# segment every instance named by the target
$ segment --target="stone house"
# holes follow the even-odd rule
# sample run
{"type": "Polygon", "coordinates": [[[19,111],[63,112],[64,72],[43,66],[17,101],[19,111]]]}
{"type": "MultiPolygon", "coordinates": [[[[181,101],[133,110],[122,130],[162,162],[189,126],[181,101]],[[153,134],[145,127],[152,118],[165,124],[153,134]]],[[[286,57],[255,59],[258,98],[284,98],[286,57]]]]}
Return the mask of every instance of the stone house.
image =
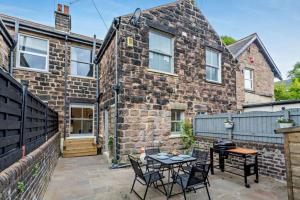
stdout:
{"type": "MultiPolygon", "coordinates": [[[[101,45],[101,41],[95,38],[81,35],[71,32],[71,17],[69,13],[69,7],[58,4],[57,11],[55,11],[55,27],[48,26],[17,18],[1,14],[1,26],[5,25],[6,29],[17,42],[13,55],[13,64],[11,69],[7,69],[13,77],[20,81],[27,81],[29,85],[28,89],[55,110],[59,112],[60,131],[65,138],[75,138],[90,137],[90,145],[92,145],[97,128],[97,104],[96,102],[98,70],[93,63],[93,57],[101,45]]],[[[5,48],[1,47],[5,44],[0,39],[1,53],[1,65],[5,66],[9,66],[7,61],[3,63],[2,59],[7,60],[8,54],[2,52],[5,48]]],[[[90,154],[96,154],[96,148],[89,145],[88,152],[85,150],[80,150],[83,155],[90,154]]]]}
{"type": "Polygon", "coordinates": [[[10,55],[11,49],[13,49],[15,45],[15,44],[14,40],[10,34],[9,33],[2,20],[0,18],[0,68],[1,68],[8,72],[10,63],[10,61],[11,53],[10,55]]]}
{"type": "Polygon", "coordinates": [[[243,105],[258,103],[265,103],[274,101],[274,78],[283,79],[280,72],[270,55],[259,37],[256,33],[254,33],[236,42],[228,47],[234,57],[238,60],[239,64],[239,69],[236,74],[237,88],[236,87],[237,95],[237,107],[240,111],[243,107],[243,105]]]}
{"type": "Polygon", "coordinates": [[[96,57],[96,61],[99,65],[100,71],[100,122],[101,126],[100,133],[103,137],[107,148],[109,134],[115,136],[116,154],[122,158],[129,153],[138,153],[142,147],[157,145],[169,150],[179,145],[180,122],[184,119],[190,119],[197,113],[233,112],[237,110],[236,93],[236,77],[237,63],[228,49],[222,43],[218,35],[198,8],[193,0],[179,0],[172,3],[142,11],[138,23],[132,23],[132,14],[115,18],[96,57]]]}

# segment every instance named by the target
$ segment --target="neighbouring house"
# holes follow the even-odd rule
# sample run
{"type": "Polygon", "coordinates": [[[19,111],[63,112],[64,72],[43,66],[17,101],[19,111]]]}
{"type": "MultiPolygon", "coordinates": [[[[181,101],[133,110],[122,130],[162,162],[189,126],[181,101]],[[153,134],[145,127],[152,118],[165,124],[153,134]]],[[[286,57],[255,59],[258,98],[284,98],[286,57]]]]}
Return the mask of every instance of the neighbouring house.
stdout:
{"type": "MultiPolygon", "coordinates": [[[[27,81],[29,90],[43,101],[48,102],[48,106],[59,112],[60,131],[65,138],[72,138],[79,139],[85,136],[91,136],[89,140],[89,146],[84,146],[77,155],[95,155],[97,151],[95,146],[91,146],[94,141],[94,136],[97,131],[97,106],[96,99],[98,70],[93,63],[93,57],[101,45],[101,41],[95,38],[81,35],[71,32],[71,17],[69,13],[69,7],[58,4],[57,10],[54,14],[55,18],[55,26],[52,27],[13,17],[2,14],[0,16],[2,20],[0,25],[5,34],[10,33],[17,42],[13,55],[13,68],[6,71],[10,71],[13,77],[20,81],[27,81]]],[[[1,53],[0,60],[2,66],[9,68],[9,62],[4,60],[8,60],[9,54],[5,45],[2,40],[8,40],[5,37],[0,39],[1,53]]],[[[64,144],[74,145],[73,149],[78,148],[78,143],[69,141],[64,144]]],[[[65,152],[68,153],[68,147],[65,152]]],[[[73,152],[69,152],[71,156],[73,152]]]]}
{"type": "Polygon", "coordinates": [[[116,152],[121,158],[130,153],[138,153],[141,147],[158,145],[165,149],[179,148],[180,120],[190,119],[198,113],[234,112],[237,108],[236,93],[236,79],[237,63],[230,52],[222,43],[218,35],[198,8],[193,0],[179,0],[175,2],[142,11],[137,25],[130,23],[132,14],[115,18],[96,57],[96,61],[99,65],[100,71],[100,89],[101,93],[100,104],[100,120],[101,128],[100,132],[104,137],[106,148],[110,134],[117,136],[116,152]]]}
{"type": "Polygon", "coordinates": [[[9,70],[11,54],[11,50],[14,48],[15,44],[14,40],[10,34],[9,33],[3,22],[0,17],[0,67],[6,71],[8,71],[9,70]]]}
{"type": "Polygon", "coordinates": [[[259,37],[256,33],[254,33],[238,41],[233,44],[228,46],[228,48],[234,57],[238,60],[239,64],[239,69],[236,74],[237,88],[236,87],[237,95],[237,106],[239,110],[242,110],[244,104],[263,103],[270,102],[274,101],[274,78],[283,79],[280,72],[270,55],[259,37]]]}

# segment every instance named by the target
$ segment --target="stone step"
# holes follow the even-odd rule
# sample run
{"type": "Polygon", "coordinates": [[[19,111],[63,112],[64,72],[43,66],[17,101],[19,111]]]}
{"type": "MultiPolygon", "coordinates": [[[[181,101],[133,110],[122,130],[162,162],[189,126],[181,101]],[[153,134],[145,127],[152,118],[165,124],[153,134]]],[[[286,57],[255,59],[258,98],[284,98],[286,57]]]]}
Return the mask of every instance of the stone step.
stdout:
{"type": "Polygon", "coordinates": [[[68,139],[65,141],[64,142],[64,148],[63,157],[73,157],[88,156],[97,155],[97,147],[94,143],[94,138],[77,138],[73,139],[68,139]]]}

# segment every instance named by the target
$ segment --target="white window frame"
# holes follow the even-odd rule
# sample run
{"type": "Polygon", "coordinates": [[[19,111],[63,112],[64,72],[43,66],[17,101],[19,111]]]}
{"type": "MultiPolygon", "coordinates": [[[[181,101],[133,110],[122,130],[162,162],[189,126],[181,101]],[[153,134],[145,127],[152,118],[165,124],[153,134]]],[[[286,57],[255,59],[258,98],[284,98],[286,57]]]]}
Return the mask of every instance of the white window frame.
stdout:
{"type": "Polygon", "coordinates": [[[222,55],[221,52],[218,51],[211,48],[206,48],[205,51],[205,73],[206,71],[206,67],[210,67],[213,68],[218,69],[218,81],[212,80],[211,80],[206,77],[206,80],[210,82],[221,83],[222,83],[222,64],[221,62],[222,58],[221,60],[222,55]],[[219,65],[218,68],[215,66],[214,66],[207,64],[206,51],[210,51],[216,53],[217,53],[219,62],[218,61],[219,65]]]}
{"type": "Polygon", "coordinates": [[[254,89],[254,79],[253,74],[254,76],[253,69],[247,68],[245,68],[244,71],[244,86],[245,90],[253,91],[254,89]],[[245,74],[245,72],[246,70],[250,72],[250,78],[251,79],[246,79],[245,74]],[[247,80],[249,81],[250,80],[251,86],[251,88],[246,88],[246,86],[245,82],[247,80]]]}
{"type": "Polygon", "coordinates": [[[80,137],[84,136],[82,137],[89,136],[94,136],[95,131],[94,128],[95,124],[94,126],[95,121],[94,123],[95,111],[95,106],[92,104],[76,103],[71,103],[69,107],[69,135],[71,136],[80,137]],[[71,120],[73,119],[78,120],[82,120],[82,118],[72,118],[71,113],[72,108],[89,108],[93,110],[92,127],[92,133],[86,134],[72,134],[71,131],[72,127],[71,124],[71,120]]]}
{"type": "Polygon", "coordinates": [[[18,39],[17,47],[16,66],[16,68],[24,70],[40,72],[49,72],[49,40],[47,39],[34,36],[26,34],[19,34],[18,38],[20,38],[20,36],[27,37],[29,37],[45,41],[47,42],[47,55],[36,53],[29,52],[21,50],[20,51],[20,44],[18,39]],[[29,68],[20,66],[20,55],[21,53],[25,53],[27,54],[39,56],[44,57],[46,57],[46,65],[44,70],[40,69],[33,68],[29,68]]]}
{"type": "MultiPolygon", "coordinates": [[[[176,135],[180,135],[180,131],[172,131],[172,123],[176,123],[181,122],[185,119],[185,115],[184,111],[185,112],[184,110],[176,109],[171,109],[171,135],[176,136],[176,135]],[[172,111],[180,112],[180,115],[182,115],[182,119],[181,120],[175,119],[177,120],[172,120],[172,111]]],[[[177,115],[175,115],[176,117],[177,119],[177,115]]]]}
{"type": "MultiPolygon", "coordinates": [[[[73,60],[72,59],[72,48],[77,48],[81,49],[90,50],[91,52],[91,56],[93,52],[92,53],[92,49],[84,47],[78,46],[71,46],[70,51],[70,76],[75,77],[84,78],[91,79],[95,79],[95,65],[93,63],[89,63],[73,60]],[[88,64],[93,66],[93,76],[90,77],[88,76],[75,75],[71,74],[72,70],[72,66],[71,63],[73,62],[85,64],[88,64]]],[[[93,61],[93,58],[92,59],[93,61]]]]}
{"type": "Polygon", "coordinates": [[[148,34],[149,42],[149,51],[148,55],[149,59],[148,70],[150,71],[157,72],[165,74],[173,75],[175,74],[174,65],[174,37],[170,34],[157,30],[151,29],[148,34]],[[171,54],[167,54],[153,50],[150,49],[150,33],[153,33],[170,39],[171,41],[171,54]],[[171,72],[168,72],[151,68],[150,65],[150,53],[152,53],[157,54],[169,57],[171,57],[171,72]]]}

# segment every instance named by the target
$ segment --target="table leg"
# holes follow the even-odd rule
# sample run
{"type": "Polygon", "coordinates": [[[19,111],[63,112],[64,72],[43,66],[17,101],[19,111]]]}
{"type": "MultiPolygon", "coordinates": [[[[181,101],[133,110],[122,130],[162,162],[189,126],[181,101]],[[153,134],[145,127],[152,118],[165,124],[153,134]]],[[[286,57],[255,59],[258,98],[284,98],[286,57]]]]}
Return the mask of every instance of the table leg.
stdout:
{"type": "Polygon", "coordinates": [[[258,154],[256,154],[255,159],[255,170],[256,178],[255,182],[258,183],[259,181],[258,165],[258,154]]]}
{"type": "Polygon", "coordinates": [[[247,158],[245,155],[244,166],[244,177],[245,187],[247,188],[251,187],[250,186],[247,181],[247,174],[246,170],[247,166],[247,158]]]}
{"type": "Polygon", "coordinates": [[[220,152],[219,155],[219,163],[220,169],[223,173],[225,169],[225,164],[224,161],[225,163],[224,158],[224,154],[223,156],[224,152],[220,152]]]}
{"type": "Polygon", "coordinates": [[[214,161],[213,154],[213,150],[214,149],[210,148],[210,158],[211,172],[212,176],[214,173],[214,161]]]}
{"type": "Polygon", "coordinates": [[[168,174],[168,179],[167,183],[168,181],[167,192],[167,200],[169,199],[170,195],[170,176],[171,170],[169,167],[168,174]]]}

